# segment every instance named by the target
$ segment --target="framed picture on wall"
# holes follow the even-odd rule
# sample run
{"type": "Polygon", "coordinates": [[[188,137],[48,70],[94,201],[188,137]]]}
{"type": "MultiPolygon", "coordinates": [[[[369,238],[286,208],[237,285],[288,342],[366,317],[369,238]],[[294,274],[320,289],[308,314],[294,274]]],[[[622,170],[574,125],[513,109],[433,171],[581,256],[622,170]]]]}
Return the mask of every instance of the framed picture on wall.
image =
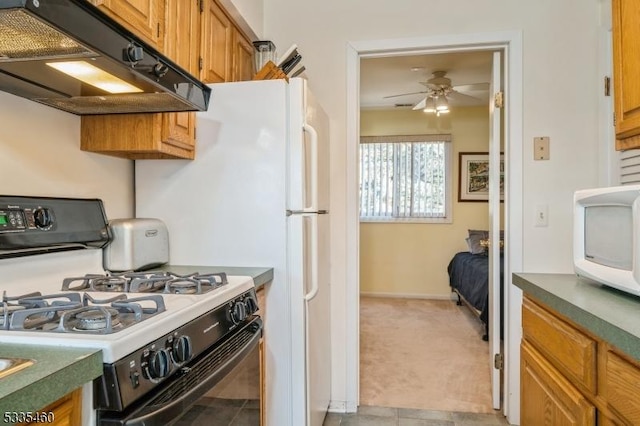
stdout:
{"type": "MultiPolygon", "coordinates": [[[[459,152],[458,202],[488,202],[489,196],[489,152],[459,152]]],[[[500,154],[500,200],[504,201],[504,153],[500,154]]]]}

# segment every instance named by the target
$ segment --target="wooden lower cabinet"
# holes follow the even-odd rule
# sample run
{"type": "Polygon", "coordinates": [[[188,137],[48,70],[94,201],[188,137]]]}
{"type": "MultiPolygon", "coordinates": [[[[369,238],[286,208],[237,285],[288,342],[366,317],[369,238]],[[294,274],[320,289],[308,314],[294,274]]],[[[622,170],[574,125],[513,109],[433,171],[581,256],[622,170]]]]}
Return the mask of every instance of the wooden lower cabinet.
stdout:
{"type": "Polygon", "coordinates": [[[79,388],[44,408],[37,412],[44,413],[52,412],[54,419],[52,423],[40,421],[41,422],[22,423],[26,425],[38,425],[45,424],[57,426],[76,426],[81,425],[82,409],[82,388],[79,388]]]}
{"type": "Polygon", "coordinates": [[[556,425],[640,425],[640,363],[624,354],[617,348],[574,323],[545,305],[525,296],[523,304],[523,339],[521,345],[521,426],[556,425]]]}
{"type": "Polygon", "coordinates": [[[521,425],[555,426],[568,425],[595,425],[596,414],[595,406],[589,402],[586,398],[530,345],[526,341],[521,344],[521,384],[527,397],[522,399],[521,414],[521,425]]]}

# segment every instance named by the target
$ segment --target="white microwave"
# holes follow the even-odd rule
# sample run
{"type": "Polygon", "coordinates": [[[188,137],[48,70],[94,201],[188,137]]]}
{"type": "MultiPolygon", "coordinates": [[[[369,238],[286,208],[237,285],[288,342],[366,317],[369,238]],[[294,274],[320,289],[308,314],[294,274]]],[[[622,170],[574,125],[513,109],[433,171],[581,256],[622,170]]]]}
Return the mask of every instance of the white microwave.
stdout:
{"type": "Polygon", "coordinates": [[[576,274],[632,294],[640,295],[640,185],[623,186],[581,190],[574,192],[574,203],[573,256],[576,274]]]}

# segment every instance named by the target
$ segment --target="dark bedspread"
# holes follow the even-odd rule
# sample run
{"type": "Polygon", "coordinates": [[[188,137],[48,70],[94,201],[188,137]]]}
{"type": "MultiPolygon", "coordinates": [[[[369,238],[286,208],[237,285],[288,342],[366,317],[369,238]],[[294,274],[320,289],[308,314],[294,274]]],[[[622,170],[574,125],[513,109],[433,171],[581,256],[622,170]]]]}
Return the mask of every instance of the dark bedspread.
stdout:
{"type": "MultiPolygon", "coordinates": [[[[468,252],[458,252],[450,262],[447,268],[449,275],[450,286],[457,291],[465,300],[479,311],[481,321],[488,325],[488,289],[489,269],[488,256],[480,254],[472,254],[468,252]]],[[[501,254],[500,265],[501,294],[504,280],[503,263],[503,257],[501,254]]],[[[501,296],[501,307],[500,311],[502,312],[502,293],[501,296]]]]}

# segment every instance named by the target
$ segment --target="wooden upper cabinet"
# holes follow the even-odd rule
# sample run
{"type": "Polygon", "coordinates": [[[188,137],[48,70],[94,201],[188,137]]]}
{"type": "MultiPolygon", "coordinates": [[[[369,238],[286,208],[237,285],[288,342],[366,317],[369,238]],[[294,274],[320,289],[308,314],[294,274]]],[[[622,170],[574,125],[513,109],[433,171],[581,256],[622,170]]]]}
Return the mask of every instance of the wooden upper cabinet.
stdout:
{"type": "Polygon", "coordinates": [[[164,53],[179,65],[197,77],[199,70],[200,30],[200,0],[166,0],[166,30],[167,36],[164,42],[164,53]]]}
{"type": "MultiPolygon", "coordinates": [[[[180,113],[106,115],[86,116],[81,118],[81,149],[116,156],[135,159],[172,158],[193,159],[195,154],[195,112],[180,113]]],[[[200,15],[199,0],[166,0],[162,9],[165,13],[163,20],[167,35],[161,48],[164,54],[193,75],[198,76],[198,62],[200,23],[200,15]]]]}
{"type": "Polygon", "coordinates": [[[88,0],[93,4],[97,6],[103,11],[115,20],[158,50],[162,51],[163,47],[165,30],[164,26],[165,10],[165,0],[88,0]]]}
{"type": "MultiPolygon", "coordinates": [[[[197,78],[199,74],[200,30],[201,21],[200,16],[200,0],[166,0],[166,24],[167,34],[164,45],[165,54],[197,78]]],[[[184,113],[169,113],[163,114],[162,125],[162,137],[164,142],[174,146],[182,146],[189,152],[187,158],[193,158],[195,146],[195,112],[186,112],[184,113]]]]}
{"type": "Polygon", "coordinates": [[[254,48],[252,43],[244,37],[244,35],[238,30],[234,28],[233,33],[233,55],[232,78],[233,81],[242,81],[251,80],[255,73],[254,66],[254,48]]]}
{"type": "Polygon", "coordinates": [[[613,11],[612,15],[614,86],[616,126],[616,150],[622,150],[640,147],[640,78],[640,52],[638,48],[640,44],[640,3],[636,0],[612,0],[613,11]]]}
{"type": "MultiPolygon", "coordinates": [[[[253,45],[236,27],[220,6],[212,0],[90,0],[106,10],[119,22],[126,24],[133,22],[131,16],[137,15],[144,16],[155,10],[162,10],[161,33],[166,35],[158,47],[165,55],[205,83],[212,83],[251,79],[253,75],[253,45]],[[163,4],[153,6],[155,2],[163,4]]],[[[81,120],[81,149],[125,158],[138,159],[173,158],[194,159],[195,153],[196,112],[178,113],[103,115],[83,116],[81,120]]],[[[134,31],[140,35],[144,32],[134,31]]]]}
{"type": "Polygon", "coordinates": [[[203,82],[208,83],[226,82],[231,81],[232,61],[232,48],[233,26],[230,20],[223,11],[221,7],[213,0],[202,0],[203,4],[201,44],[202,67],[200,76],[203,82]]]}

